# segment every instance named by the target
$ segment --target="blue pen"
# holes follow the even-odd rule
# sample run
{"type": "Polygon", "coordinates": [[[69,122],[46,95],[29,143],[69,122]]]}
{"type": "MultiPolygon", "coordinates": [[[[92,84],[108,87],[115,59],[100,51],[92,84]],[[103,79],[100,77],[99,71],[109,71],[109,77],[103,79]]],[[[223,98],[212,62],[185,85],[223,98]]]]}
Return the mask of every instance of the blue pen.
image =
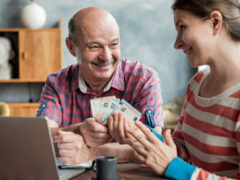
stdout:
{"type": "Polygon", "coordinates": [[[145,111],[146,118],[148,125],[145,124],[145,126],[149,128],[154,135],[160,140],[163,142],[165,142],[163,137],[158,133],[157,133],[155,129],[152,129],[156,126],[153,114],[153,111],[150,109],[149,109],[145,111]]]}
{"type": "Polygon", "coordinates": [[[146,110],[145,112],[147,123],[150,127],[155,128],[156,125],[155,122],[153,114],[153,111],[150,109],[146,110]]]}

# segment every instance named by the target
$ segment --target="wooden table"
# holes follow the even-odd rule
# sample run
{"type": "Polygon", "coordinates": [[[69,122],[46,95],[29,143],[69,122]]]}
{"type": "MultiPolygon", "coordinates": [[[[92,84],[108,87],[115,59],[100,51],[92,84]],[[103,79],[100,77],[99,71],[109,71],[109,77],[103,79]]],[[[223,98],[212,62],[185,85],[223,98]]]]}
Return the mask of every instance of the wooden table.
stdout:
{"type": "MultiPolygon", "coordinates": [[[[150,168],[142,166],[142,165],[131,163],[123,163],[117,165],[117,175],[125,180],[165,180],[168,178],[164,178],[160,176],[153,172],[150,168]]],[[[74,180],[90,180],[91,177],[96,177],[96,176],[95,172],[91,170],[88,170],[82,174],[81,174],[76,177],[72,179],[74,180]]]]}

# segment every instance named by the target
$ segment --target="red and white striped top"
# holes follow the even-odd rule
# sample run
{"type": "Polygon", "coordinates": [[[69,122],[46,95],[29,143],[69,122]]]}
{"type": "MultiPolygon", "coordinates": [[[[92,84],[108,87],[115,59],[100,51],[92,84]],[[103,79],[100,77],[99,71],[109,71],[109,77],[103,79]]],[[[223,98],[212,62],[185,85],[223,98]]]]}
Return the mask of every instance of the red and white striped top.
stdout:
{"type": "Polygon", "coordinates": [[[188,85],[184,106],[178,124],[174,133],[173,132],[173,137],[178,149],[178,156],[197,167],[193,174],[191,179],[219,179],[236,178],[240,179],[239,163],[240,153],[240,118],[239,114],[240,110],[240,83],[235,85],[214,97],[208,98],[203,98],[199,96],[199,91],[203,81],[209,72],[209,70],[205,70],[199,72],[193,77],[188,85]]]}

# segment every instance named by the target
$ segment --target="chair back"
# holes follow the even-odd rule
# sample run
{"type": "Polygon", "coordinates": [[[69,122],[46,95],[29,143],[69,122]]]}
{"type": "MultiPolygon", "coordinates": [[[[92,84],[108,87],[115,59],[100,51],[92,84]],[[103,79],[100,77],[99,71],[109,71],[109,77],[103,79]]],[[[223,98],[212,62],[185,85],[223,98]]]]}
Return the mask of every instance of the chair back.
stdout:
{"type": "Polygon", "coordinates": [[[1,102],[0,103],[0,116],[9,116],[10,114],[10,109],[7,103],[1,102]]]}

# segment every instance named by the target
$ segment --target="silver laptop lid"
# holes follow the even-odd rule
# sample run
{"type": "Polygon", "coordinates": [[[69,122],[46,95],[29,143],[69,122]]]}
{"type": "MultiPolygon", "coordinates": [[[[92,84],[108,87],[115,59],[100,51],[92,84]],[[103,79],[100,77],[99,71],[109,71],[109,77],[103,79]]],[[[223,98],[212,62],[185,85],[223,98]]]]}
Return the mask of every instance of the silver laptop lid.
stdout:
{"type": "Polygon", "coordinates": [[[37,117],[0,117],[0,178],[3,179],[52,179],[50,180],[58,179],[58,174],[56,165],[55,154],[52,142],[51,134],[49,129],[45,118],[37,117]]]}

